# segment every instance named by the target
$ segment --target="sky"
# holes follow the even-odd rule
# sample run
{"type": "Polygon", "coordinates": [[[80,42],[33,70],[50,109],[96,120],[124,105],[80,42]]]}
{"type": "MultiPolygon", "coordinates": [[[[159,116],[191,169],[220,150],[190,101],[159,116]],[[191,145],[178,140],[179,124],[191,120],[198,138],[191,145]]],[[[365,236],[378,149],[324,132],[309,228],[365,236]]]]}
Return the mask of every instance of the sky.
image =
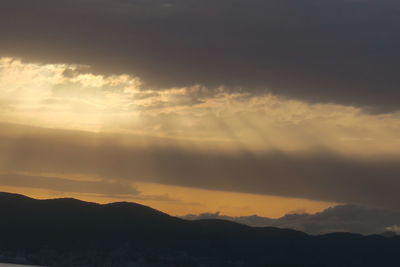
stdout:
{"type": "Polygon", "coordinates": [[[92,0],[2,0],[0,14],[0,190],[19,193],[39,198],[72,197],[98,202],[135,201],[174,215],[214,212],[218,211],[229,216],[259,215],[275,218],[294,212],[317,212],[339,204],[352,204],[396,210],[400,210],[400,103],[399,48],[400,2],[390,0],[92,0]]]}

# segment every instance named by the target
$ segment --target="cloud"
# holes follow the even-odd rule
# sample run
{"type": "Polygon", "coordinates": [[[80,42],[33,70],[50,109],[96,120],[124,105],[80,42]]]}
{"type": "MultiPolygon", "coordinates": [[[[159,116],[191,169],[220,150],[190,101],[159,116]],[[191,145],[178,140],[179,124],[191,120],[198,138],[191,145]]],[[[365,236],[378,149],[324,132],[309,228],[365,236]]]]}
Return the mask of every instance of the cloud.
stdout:
{"type": "Polygon", "coordinates": [[[60,63],[74,63],[92,66],[95,72],[113,74],[128,73],[141,78],[151,88],[189,87],[198,84],[211,88],[223,86],[232,90],[240,90],[257,94],[266,90],[272,93],[313,102],[335,103],[368,107],[379,112],[399,110],[399,100],[398,49],[400,42],[398,32],[400,2],[392,0],[353,1],[349,0],[323,1],[305,0],[232,1],[224,0],[179,0],[163,1],[63,0],[59,1],[43,0],[33,2],[29,0],[3,0],[0,12],[1,38],[0,55],[18,56],[30,61],[60,63]]]}
{"type": "Polygon", "coordinates": [[[116,196],[121,195],[136,196],[140,193],[128,183],[101,181],[87,181],[73,180],[56,177],[42,176],[23,175],[11,173],[0,174],[0,185],[5,186],[45,189],[62,192],[77,193],[91,193],[109,196],[116,196]]]}
{"type": "Polygon", "coordinates": [[[387,232],[388,231],[391,231],[396,233],[400,233],[400,226],[398,225],[391,225],[393,226],[386,227],[387,232]]]}
{"type": "Polygon", "coordinates": [[[106,180],[126,182],[146,182],[227,191],[294,197],[341,203],[353,203],[399,209],[400,196],[397,189],[400,185],[400,164],[398,156],[386,156],[350,157],[322,149],[308,152],[289,153],[276,151],[221,150],[195,143],[163,142],[166,140],[153,137],[151,142],[140,141],[140,137],[112,135],[25,127],[2,124],[2,133],[0,137],[0,169],[6,172],[50,173],[75,174],[100,177],[106,180]]]}
{"type": "Polygon", "coordinates": [[[396,224],[400,223],[400,212],[392,210],[373,208],[364,206],[350,205],[339,205],[314,214],[296,214],[290,213],[280,218],[274,219],[257,216],[258,215],[235,217],[225,216],[218,213],[205,213],[197,215],[188,215],[181,217],[188,220],[209,219],[220,219],[229,220],[248,225],[258,227],[264,227],[269,226],[294,229],[306,232],[312,234],[323,234],[333,232],[348,232],[366,234],[380,234],[389,231],[399,232],[399,228],[396,224]]]}
{"type": "Polygon", "coordinates": [[[144,86],[138,77],[127,75],[100,75],[82,70],[82,66],[62,64],[41,64],[25,63],[12,58],[0,58],[0,121],[43,127],[82,130],[96,132],[123,133],[132,133],[136,135],[165,137],[180,141],[189,140],[203,142],[211,142],[213,146],[255,150],[306,151],[322,148],[340,153],[361,155],[396,154],[400,151],[400,113],[380,114],[368,114],[361,109],[350,106],[327,104],[312,104],[271,94],[263,94],[255,95],[248,92],[232,92],[226,88],[211,90],[203,86],[196,86],[158,90],[144,86]]]}

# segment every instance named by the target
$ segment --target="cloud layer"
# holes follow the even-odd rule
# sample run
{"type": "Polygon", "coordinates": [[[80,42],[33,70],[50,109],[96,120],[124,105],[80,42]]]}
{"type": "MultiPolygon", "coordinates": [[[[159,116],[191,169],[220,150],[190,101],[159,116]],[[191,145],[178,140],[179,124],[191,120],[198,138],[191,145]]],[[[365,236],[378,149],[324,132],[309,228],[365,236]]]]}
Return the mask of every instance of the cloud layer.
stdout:
{"type": "Polygon", "coordinates": [[[4,134],[0,134],[0,169],[7,172],[42,173],[77,174],[105,179],[110,181],[133,182],[139,181],[227,191],[274,195],[335,202],[353,203],[398,209],[400,198],[398,193],[400,170],[399,157],[372,156],[361,158],[349,157],[328,151],[322,151],[290,153],[275,151],[252,152],[247,150],[242,151],[203,149],[177,143],[152,142],[145,145],[133,143],[120,142],[125,139],[112,135],[34,128],[19,128],[12,125],[1,124],[4,134]],[[15,134],[6,135],[11,132],[15,134]]]}
{"type": "Polygon", "coordinates": [[[352,205],[339,205],[314,214],[296,214],[298,213],[289,214],[277,219],[255,216],[247,216],[235,217],[225,216],[218,213],[205,213],[197,215],[191,215],[183,216],[183,218],[191,220],[206,219],[220,219],[229,220],[248,225],[258,227],[264,227],[269,226],[294,229],[306,232],[312,234],[322,234],[334,232],[348,232],[366,234],[381,234],[388,231],[391,231],[399,233],[400,213],[397,211],[381,209],[352,205]]]}
{"type": "Polygon", "coordinates": [[[11,176],[0,178],[4,185],[11,186],[11,182],[50,189],[68,188],[74,192],[81,187],[104,194],[107,187],[116,194],[134,194],[136,189],[123,187],[133,182],[144,182],[216,190],[301,198],[340,203],[353,203],[394,208],[398,210],[399,197],[397,192],[400,174],[400,113],[372,114],[356,107],[335,104],[312,104],[267,93],[235,92],[225,87],[212,90],[203,86],[177,87],[160,90],[150,87],[137,77],[129,75],[103,75],[91,73],[85,66],[64,64],[41,64],[25,63],[12,58],[0,58],[0,171],[11,176]],[[78,175],[101,182],[79,184],[61,178],[78,175]],[[54,174],[54,181],[41,177],[41,173],[54,174]]]}
{"type": "Polygon", "coordinates": [[[312,102],[335,103],[368,107],[379,112],[399,110],[399,54],[397,50],[400,43],[398,32],[400,4],[393,0],[338,0],[334,1],[318,0],[270,0],[266,1],[222,0],[157,0],[153,1],[69,0],[53,1],[3,0],[0,12],[0,31],[1,41],[0,55],[10,55],[40,62],[76,63],[93,66],[94,70],[104,73],[127,73],[140,77],[148,85],[155,88],[188,87],[198,84],[211,88],[222,86],[235,90],[257,93],[266,91],[312,102]]]}
{"type": "Polygon", "coordinates": [[[311,104],[270,94],[261,94],[255,95],[248,92],[234,93],[227,88],[213,90],[200,86],[171,88],[160,91],[145,86],[138,77],[126,75],[96,75],[89,72],[81,73],[83,66],[62,64],[29,64],[10,58],[0,58],[0,121],[18,123],[32,126],[127,134],[123,142],[160,142],[160,139],[146,140],[151,136],[168,138],[170,142],[200,142],[199,147],[213,147],[257,151],[271,150],[295,152],[303,151],[328,150],[343,154],[360,156],[377,155],[397,155],[400,150],[400,113],[378,114],[369,114],[358,108],[350,106],[327,104],[311,104]],[[130,138],[128,134],[134,134],[136,138],[130,138]]]}
{"type": "Polygon", "coordinates": [[[104,181],[85,181],[66,179],[56,177],[42,176],[20,175],[13,173],[7,173],[3,174],[0,174],[0,185],[7,186],[31,188],[35,188],[58,191],[60,192],[79,193],[86,193],[99,194],[107,196],[120,196],[118,195],[138,196],[139,192],[129,184],[125,183],[115,183],[104,181]]]}

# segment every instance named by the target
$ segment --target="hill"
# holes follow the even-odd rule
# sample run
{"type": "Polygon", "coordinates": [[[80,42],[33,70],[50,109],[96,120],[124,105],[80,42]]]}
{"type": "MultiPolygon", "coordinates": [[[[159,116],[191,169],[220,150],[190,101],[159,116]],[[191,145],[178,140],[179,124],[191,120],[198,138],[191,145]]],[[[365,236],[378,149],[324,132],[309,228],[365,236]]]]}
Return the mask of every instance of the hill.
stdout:
{"type": "Polygon", "coordinates": [[[283,266],[363,266],[400,266],[398,251],[400,244],[400,237],[385,237],[376,235],[366,236],[348,233],[338,233],[315,236],[293,230],[268,227],[253,227],[222,220],[205,220],[189,221],[173,217],[148,207],[133,203],[121,202],[101,205],[72,199],[37,200],[20,195],[5,193],[0,193],[1,234],[0,243],[0,256],[22,258],[32,264],[51,266],[283,266]]]}

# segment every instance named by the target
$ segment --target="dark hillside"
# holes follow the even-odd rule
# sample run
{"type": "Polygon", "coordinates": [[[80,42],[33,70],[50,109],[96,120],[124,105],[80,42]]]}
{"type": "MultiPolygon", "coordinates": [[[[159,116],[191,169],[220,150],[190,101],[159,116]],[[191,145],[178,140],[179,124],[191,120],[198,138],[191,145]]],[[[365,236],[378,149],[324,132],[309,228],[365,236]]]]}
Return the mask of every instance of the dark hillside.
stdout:
{"type": "Polygon", "coordinates": [[[0,227],[1,231],[0,252],[8,256],[23,257],[31,263],[53,266],[268,266],[396,266],[400,266],[400,241],[399,237],[365,236],[348,233],[339,233],[317,236],[313,236],[293,230],[268,227],[262,228],[251,227],[223,220],[210,220],[188,221],[177,218],[139,204],[122,202],[102,205],[71,199],[35,200],[24,196],[0,192],[0,227]]]}

